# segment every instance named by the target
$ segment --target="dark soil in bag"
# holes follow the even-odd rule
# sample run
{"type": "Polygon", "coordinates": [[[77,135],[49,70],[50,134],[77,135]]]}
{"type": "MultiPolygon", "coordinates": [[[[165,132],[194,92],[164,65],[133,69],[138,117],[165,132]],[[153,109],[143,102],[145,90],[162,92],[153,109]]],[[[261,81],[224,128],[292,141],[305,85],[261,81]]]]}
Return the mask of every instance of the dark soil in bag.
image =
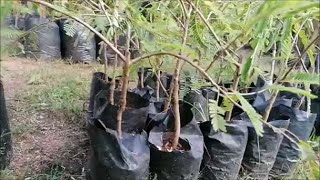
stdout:
{"type": "Polygon", "coordinates": [[[248,136],[247,122],[240,120],[235,120],[227,123],[226,128],[227,132],[215,131],[213,129],[210,121],[205,122],[200,124],[200,127],[203,134],[206,148],[202,164],[201,177],[200,179],[207,180],[232,180],[237,179],[240,170],[241,164],[246,147],[248,136]]]}
{"type": "MultiPolygon", "coordinates": [[[[296,109],[282,105],[280,105],[279,108],[274,108],[271,112],[271,114],[279,116],[290,116],[290,121],[289,125],[288,130],[297,136],[300,140],[307,141],[313,128],[316,116],[315,114],[308,114],[307,112],[296,109]]],[[[284,137],[279,149],[276,159],[271,171],[270,170],[270,175],[274,177],[283,176],[290,176],[295,168],[295,166],[300,159],[300,152],[298,146],[285,137],[284,137]]],[[[289,134],[286,135],[290,136],[289,134]]]]}
{"type": "MultiPolygon", "coordinates": [[[[271,128],[264,124],[263,127],[264,130],[263,137],[258,137],[251,123],[248,127],[248,141],[242,164],[246,172],[251,177],[255,179],[264,180],[268,180],[269,171],[270,171],[274,163],[281,143],[283,138],[282,132],[276,132],[271,128]]],[[[269,123],[276,128],[282,128],[287,129],[289,124],[289,120],[275,120],[269,123]]]]}
{"type": "Polygon", "coordinates": [[[61,45],[62,57],[76,63],[82,62],[83,63],[91,63],[95,61],[96,59],[96,46],[95,35],[88,29],[79,23],[64,19],[59,21],[59,25],[61,36],[61,45]],[[73,35],[68,34],[69,28],[74,30],[75,31],[73,35]]]}
{"type": "MultiPolygon", "coordinates": [[[[148,144],[147,135],[143,130],[145,124],[146,116],[148,111],[149,101],[132,92],[128,92],[126,111],[123,114],[122,135],[122,139],[119,139],[116,130],[116,120],[117,112],[119,107],[114,105],[110,105],[106,95],[109,93],[109,82],[101,81],[100,77],[104,77],[104,73],[95,73],[91,87],[88,118],[87,126],[91,144],[91,151],[89,163],[89,178],[92,180],[140,180],[147,179],[149,175],[150,150],[148,144]],[[98,119],[103,122],[104,126],[98,122],[98,119]]],[[[114,96],[115,104],[119,104],[120,92],[116,90],[114,96]]]]}
{"type": "Polygon", "coordinates": [[[1,79],[0,82],[0,170],[4,170],[9,163],[9,162],[11,155],[12,146],[11,135],[9,124],[9,120],[7,112],[4,94],[4,91],[1,79]]]}
{"type": "Polygon", "coordinates": [[[172,135],[174,124],[174,119],[173,114],[169,111],[154,117],[158,121],[162,121],[158,126],[154,126],[149,134],[149,140],[151,152],[150,171],[156,175],[157,179],[166,180],[190,180],[197,179],[198,176],[203,155],[203,137],[191,110],[191,106],[184,103],[180,105],[181,125],[181,131],[178,148],[179,149],[168,152],[162,149],[167,146],[168,140],[168,136],[170,137],[172,135]]]}
{"type": "Polygon", "coordinates": [[[30,57],[34,58],[35,57],[39,59],[48,60],[61,59],[60,38],[60,34],[58,25],[54,22],[50,22],[50,20],[48,19],[33,15],[30,15],[25,18],[25,30],[29,30],[38,26],[39,26],[34,32],[34,33],[29,34],[26,38],[25,44],[26,52],[27,56],[30,57]]]}

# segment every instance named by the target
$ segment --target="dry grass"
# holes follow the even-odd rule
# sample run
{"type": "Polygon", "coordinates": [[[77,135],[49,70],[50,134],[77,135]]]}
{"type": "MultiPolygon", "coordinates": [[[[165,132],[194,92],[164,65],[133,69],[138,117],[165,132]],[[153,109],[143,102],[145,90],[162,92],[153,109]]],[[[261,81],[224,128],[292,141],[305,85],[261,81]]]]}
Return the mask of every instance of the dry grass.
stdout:
{"type": "Polygon", "coordinates": [[[59,61],[48,63],[16,58],[9,58],[1,62],[1,74],[3,77],[13,137],[13,157],[10,167],[5,171],[1,172],[0,179],[48,179],[52,180],[57,179],[84,179],[84,170],[88,145],[88,141],[84,127],[84,118],[83,105],[87,100],[89,88],[89,83],[93,72],[103,69],[97,65],[69,65],[59,61]]]}

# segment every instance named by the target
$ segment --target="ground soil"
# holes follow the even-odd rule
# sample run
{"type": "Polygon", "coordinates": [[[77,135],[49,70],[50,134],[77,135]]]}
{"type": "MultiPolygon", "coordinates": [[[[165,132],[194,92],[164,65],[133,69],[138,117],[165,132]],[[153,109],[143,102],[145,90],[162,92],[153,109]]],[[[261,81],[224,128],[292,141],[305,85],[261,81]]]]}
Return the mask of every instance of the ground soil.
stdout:
{"type": "Polygon", "coordinates": [[[55,112],[48,110],[28,110],[29,105],[16,95],[27,89],[28,81],[24,75],[29,71],[37,70],[40,66],[39,62],[31,60],[13,58],[9,58],[1,62],[1,77],[4,83],[5,93],[9,115],[13,141],[13,155],[9,170],[13,171],[14,175],[19,179],[38,179],[36,175],[43,174],[53,174],[52,169],[62,171],[64,179],[84,179],[83,172],[85,168],[88,145],[88,141],[84,126],[70,123],[64,119],[71,117],[66,117],[63,113],[55,112]]]}

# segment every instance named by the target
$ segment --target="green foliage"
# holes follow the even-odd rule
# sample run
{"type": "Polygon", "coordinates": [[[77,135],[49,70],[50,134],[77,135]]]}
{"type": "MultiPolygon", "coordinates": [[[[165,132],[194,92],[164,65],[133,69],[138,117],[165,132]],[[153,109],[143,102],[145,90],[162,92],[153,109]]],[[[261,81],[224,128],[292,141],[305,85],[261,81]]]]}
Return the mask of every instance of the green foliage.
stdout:
{"type": "Polygon", "coordinates": [[[218,102],[214,100],[209,99],[209,105],[208,103],[209,110],[209,114],[211,119],[211,123],[214,130],[216,131],[220,130],[226,132],[226,128],[225,125],[226,121],[224,119],[224,115],[226,111],[221,107],[218,106],[218,102]]]}
{"type": "Polygon", "coordinates": [[[259,136],[263,136],[263,129],[262,116],[256,112],[256,111],[250,104],[240,93],[236,93],[236,95],[240,102],[244,110],[247,114],[249,118],[252,123],[252,124],[255,129],[257,135],[259,136]]]}
{"type": "Polygon", "coordinates": [[[318,97],[314,95],[309,92],[308,91],[293,87],[288,87],[280,85],[273,85],[266,87],[271,90],[281,91],[285,91],[290,92],[301,95],[311,98],[316,98],[318,97]]]}
{"type": "MultiPolygon", "coordinates": [[[[208,72],[214,80],[226,81],[230,82],[235,72],[235,62],[239,60],[235,54],[243,45],[250,44],[253,50],[241,65],[241,78],[240,89],[244,89],[252,82],[256,82],[258,76],[263,74],[266,62],[261,62],[262,54],[269,54],[276,47],[274,60],[289,60],[298,58],[297,48],[302,49],[307,47],[311,41],[319,20],[319,5],[318,1],[296,0],[276,1],[272,0],[260,1],[193,1],[204,17],[205,21],[195,12],[191,14],[190,30],[185,47],[181,45],[184,27],[180,26],[185,18],[182,5],[176,1],[165,0],[161,1],[151,1],[152,7],[148,9],[146,17],[141,14],[141,1],[132,0],[118,1],[118,6],[111,0],[100,1],[105,3],[103,11],[100,4],[96,6],[93,2],[99,1],[87,1],[69,0],[65,5],[55,1],[54,7],[82,19],[91,25],[109,40],[113,42],[114,34],[123,35],[129,24],[133,31],[133,35],[140,40],[140,48],[141,54],[156,52],[167,51],[185,56],[192,60],[197,59],[198,65],[204,69],[214,60],[215,64],[208,72]],[[222,55],[217,60],[217,52],[228,51],[218,54],[222,55]]],[[[43,105],[56,109],[70,111],[77,114],[81,111],[81,103],[85,98],[88,92],[84,87],[84,81],[77,79],[67,78],[55,86],[32,92],[27,99],[36,103],[40,109],[43,105]]],[[[234,105],[225,97],[221,107],[212,99],[209,104],[209,112],[213,129],[217,130],[226,131],[224,116],[226,112],[231,111],[234,105]]],[[[248,115],[256,131],[257,135],[262,136],[263,132],[262,118],[240,93],[236,91],[236,95],[228,97],[240,103],[243,109],[248,115]]],[[[199,77],[195,70],[189,74],[181,76],[180,89],[181,98],[191,90],[195,90],[208,85],[205,80],[199,77]]],[[[319,75],[293,72],[283,81],[302,84],[306,86],[310,84],[319,84],[319,75]]],[[[27,13],[34,9],[40,9],[35,3],[32,7],[14,7],[10,1],[1,0],[1,21],[3,22],[5,16],[13,12],[27,13]]],[[[20,36],[20,32],[9,29],[1,29],[1,36],[8,40],[1,43],[1,47],[11,47],[16,38],[20,36]]],[[[287,87],[277,84],[267,88],[276,91],[286,91],[312,98],[316,97],[307,91],[292,87],[287,87]]],[[[163,57],[164,66],[158,67],[151,62],[158,58],[149,58],[150,63],[154,69],[160,68],[165,71],[173,70],[173,57],[163,57]]],[[[63,28],[69,36],[73,37],[79,27],[72,21],[63,28]]],[[[34,86],[46,84],[48,80],[36,75],[30,78],[29,84],[34,86]]],[[[307,51],[312,66],[314,66],[314,55],[317,51],[316,45],[312,45],[307,51]]],[[[300,147],[304,152],[304,156],[310,154],[311,149],[301,142],[300,147]]],[[[140,62],[129,69],[132,74],[145,63],[140,62]]],[[[280,66],[279,71],[280,75],[287,69],[280,66]]],[[[62,15],[51,13],[56,17],[63,17],[62,15]]]]}
{"type": "Polygon", "coordinates": [[[6,54],[10,54],[9,55],[13,54],[24,53],[24,49],[23,45],[17,40],[24,34],[24,32],[7,27],[4,26],[3,28],[1,25],[0,35],[1,43],[0,41],[1,48],[0,55],[2,56],[6,54]]]}
{"type": "Polygon", "coordinates": [[[299,83],[316,84],[320,84],[320,74],[312,73],[307,73],[299,72],[297,73],[292,73],[289,77],[282,81],[286,82],[295,83],[299,83]]]}
{"type": "Polygon", "coordinates": [[[79,27],[76,22],[71,22],[69,21],[65,23],[63,28],[66,33],[66,35],[70,36],[71,37],[72,37],[76,34],[79,29],[79,27]]]}
{"type": "MultiPolygon", "coordinates": [[[[232,110],[234,106],[234,105],[231,101],[231,100],[225,97],[223,99],[222,105],[225,111],[227,112],[232,110]]],[[[232,95],[230,96],[229,96],[233,101],[237,102],[240,100],[236,97],[238,96],[232,95]]]]}

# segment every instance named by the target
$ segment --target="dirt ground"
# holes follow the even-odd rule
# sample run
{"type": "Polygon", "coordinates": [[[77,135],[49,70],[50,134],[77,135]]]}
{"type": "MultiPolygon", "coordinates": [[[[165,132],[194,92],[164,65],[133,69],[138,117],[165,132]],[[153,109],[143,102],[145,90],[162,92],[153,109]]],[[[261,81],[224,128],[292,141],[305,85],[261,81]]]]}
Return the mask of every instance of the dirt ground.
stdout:
{"type": "Polygon", "coordinates": [[[1,62],[1,74],[4,84],[5,93],[9,115],[13,141],[13,155],[9,169],[13,173],[14,179],[84,179],[84,170],[85,168],[88,143],[84,126],[84,119],[79,119],[77,125],[64,118],[70,118],[59,112],[46,109],[42,110],[30,110],[30,104],[27,103],[18,95],[28,89],[28,77],[24,76],[31,71],[35,71],[41,67],[41,63],[30,60],[14,58],[10,58],[1,62]]]}

